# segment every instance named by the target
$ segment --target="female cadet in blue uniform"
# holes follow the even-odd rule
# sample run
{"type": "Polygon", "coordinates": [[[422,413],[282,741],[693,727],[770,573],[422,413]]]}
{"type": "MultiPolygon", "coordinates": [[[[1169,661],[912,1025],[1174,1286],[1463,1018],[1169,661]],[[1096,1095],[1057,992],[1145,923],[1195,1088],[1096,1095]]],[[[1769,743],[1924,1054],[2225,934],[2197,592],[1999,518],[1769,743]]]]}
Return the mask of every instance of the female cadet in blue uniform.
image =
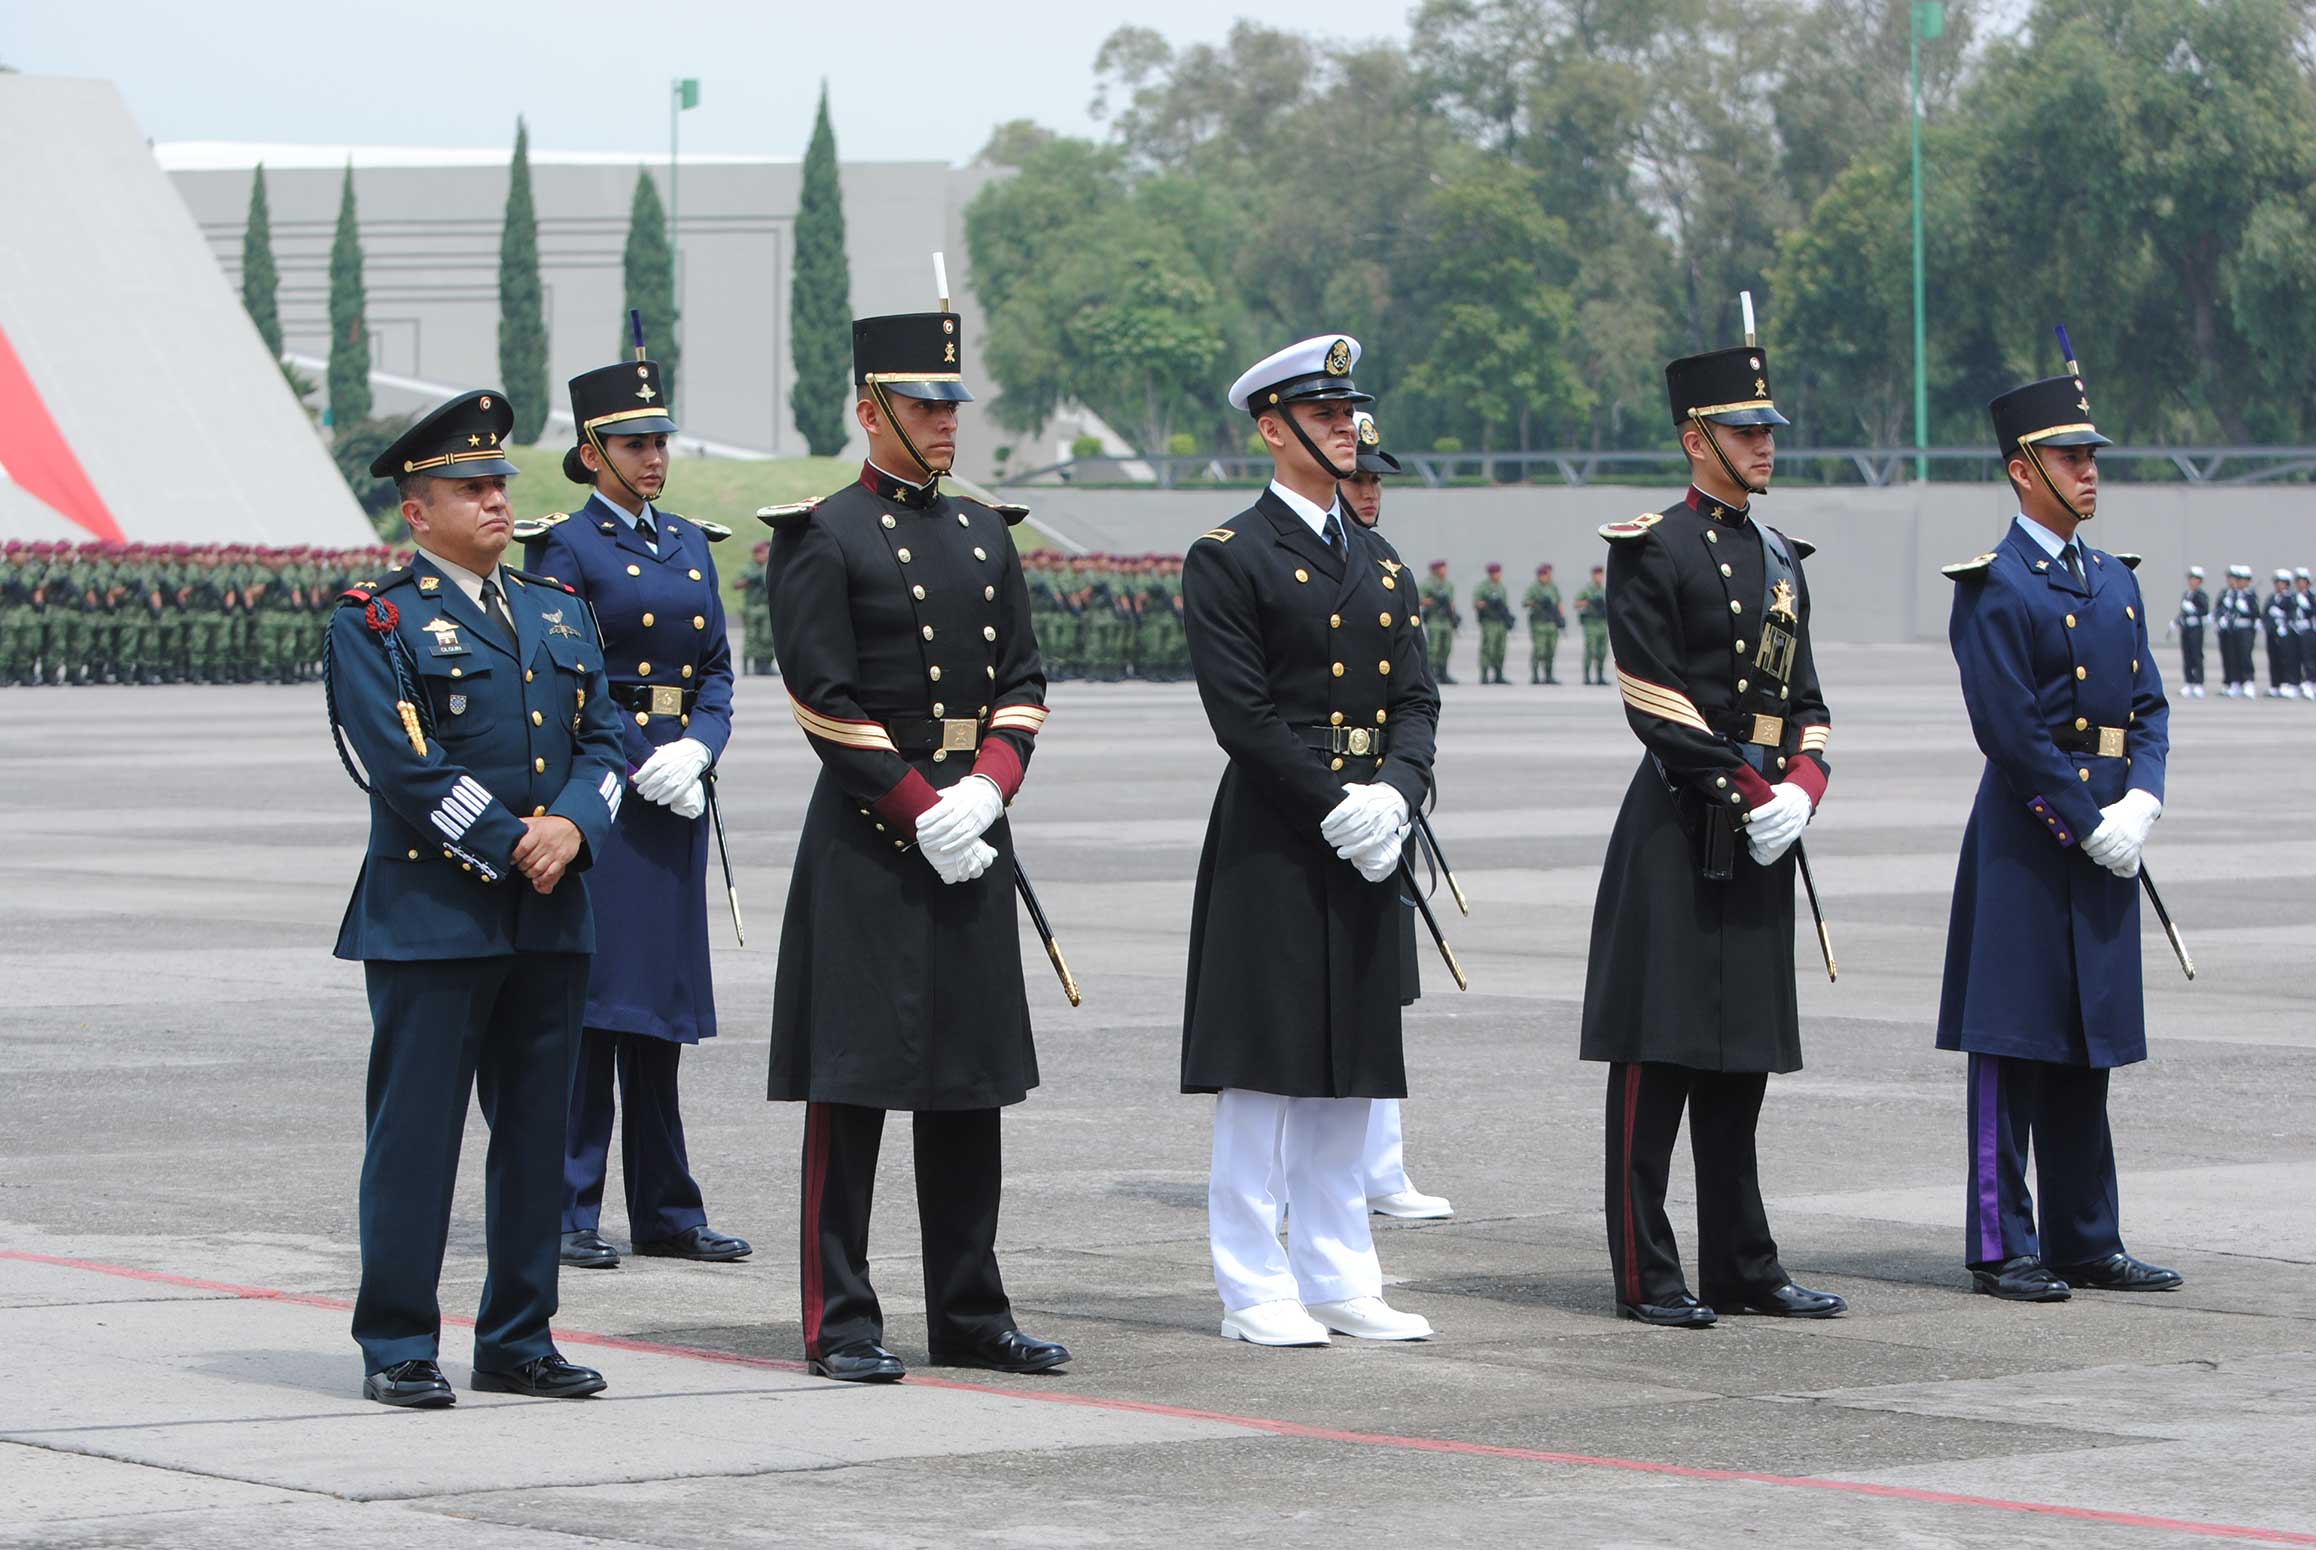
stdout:
{"type": "Polygon", "coordinates": [[[590,973],[584,1035],[570,1102],[562,1240],[563,1263],[584,1268],[613,1268],[620,1257],[598,1232],[618,1081],[627,1216],[637,1254],[709,1261],[739,1260],[752,1246],[710,1228],[686,1152],[678,1089],[680,1051],[716,1034],[705,889],[710,827],[704,820],[708,778],[731,733],[732,666],[716,569],[708,547],[729,530],[676,517],[652,505],[665,485],[672,420],[657,363],[640,359],[583,373],[568,384],[579,441],[564,457],[566,476],[595,490],[579,511],[526,532],[533,569],[574,586],[596,612],[635,795],[597,861],[593,888],[599,944],[590,973]]]}
{"type": "Polygon", "coordinates": [[[491,1133],[485,1174],[487,1276],[475,1322],[475,1389],[569,1398],[602,1390],[602,1376],[556,1354],[548,1324],[557,1306],[556,1218],[564,1121],[594,928],[581,872],[603,855],[624,794],[624,771],[593,621],[576,595],[498,564],[511,535],[503,448],[514,420],[502,394],[488,390],[457,397],[426,415],[371,464],[371,477],[395,479],[419,552],[410,566],[345,592],[326,639],[325,694],[334,734],[371,802],[369,846],[336,943],[337,957],[363,961],[374,1025],[359,1203],[361,1282],[351,1325],[366,1362],[365,1396],[390,1405],[437,1409],[456,1400],[439,1367],[439,1277],[470,1090],[477,1093],[491,1133]]]}
{"type": "Polygon", "coordinates": [[[1945,570],[1956,583],[1949,634],[1973,731],[1987,761],[1965,832],[1952,907],[1937,1047],[1968,1052],[1969,1179],[1965,1258],[1978,1291],[2006,1300],[2063,1301],[2073,1286],[2155,1291],[2180,1285],[2178,1273],[2144,1264],[2123,1250],[2107,1094],[2110,1069],[2146,1058],[2137,877],[2141,850],[2163,806],[2168,712],[2131,558],[2089,550],[2076,534],[2097,508],[2096,432],[2082,379],[2074,374],[2034,382],[1996,398],[1989,409],[2021,511],[1995,550],[1945,570]],[[2024,1174],[2031,1141],[2041,1193],[2040,1227],[2024,1174]]]}

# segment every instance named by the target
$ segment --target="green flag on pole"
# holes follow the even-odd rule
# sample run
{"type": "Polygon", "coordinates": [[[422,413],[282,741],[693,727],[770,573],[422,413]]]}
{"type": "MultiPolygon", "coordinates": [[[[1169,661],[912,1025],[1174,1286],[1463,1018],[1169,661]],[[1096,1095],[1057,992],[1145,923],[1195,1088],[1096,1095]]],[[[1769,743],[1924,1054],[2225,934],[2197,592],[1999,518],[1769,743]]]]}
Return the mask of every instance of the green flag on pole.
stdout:
{"type": "MultiPolygon", "coordinates": [[[[688,110],[698,106],[700,99],[700,81],[696,78],[683,78],[678,83],[679,110],[688,110]]],[[[1917,10],[1938,9],[1941,19],[1939,26],[1942,30],[1942,7],[1933,5],[1918,5],[1917,10]]],[[[1938,32],[1934,31],[1925,35],[1937,37],[1938,32]]]]}
{"type": "Polygon", "coordinates": [[[1913,10],[1916,27],[1920,37],[1926,41],[1942,37],[1945,27],[1945,6],[1942,0],[1915,0],[1913,10]]]}

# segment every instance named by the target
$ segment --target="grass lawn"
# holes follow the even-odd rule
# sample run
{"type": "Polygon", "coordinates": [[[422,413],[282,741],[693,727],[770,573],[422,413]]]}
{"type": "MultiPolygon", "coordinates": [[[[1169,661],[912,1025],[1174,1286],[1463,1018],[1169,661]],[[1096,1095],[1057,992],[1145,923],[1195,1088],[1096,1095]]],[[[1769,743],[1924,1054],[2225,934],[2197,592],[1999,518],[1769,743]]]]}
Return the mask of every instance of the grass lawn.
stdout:
{"type": "MultiPolygon", "coordinates": [[[[826,496],[857,478],[860,464],[853,459],[804,457],[761,461],[678,457],[672,465],[664,503],[674,514],[719,522],[733,529],[733,537],[717,547],[716,560],[728,614],[738,615],[737,578],[755,544],[770,535],[753,514],[761,507],[826,496]]],[[[517,520],[574,510],[589,497],[587,488],[569,482],[561,472],[562,444],[511,447],[510,455],[523,474],[507,485],[517,520]]],[[[1025,551],[1053,547],[1048,536],[1027,521],[1013,530],[1017,547],[1025,551]]]]}

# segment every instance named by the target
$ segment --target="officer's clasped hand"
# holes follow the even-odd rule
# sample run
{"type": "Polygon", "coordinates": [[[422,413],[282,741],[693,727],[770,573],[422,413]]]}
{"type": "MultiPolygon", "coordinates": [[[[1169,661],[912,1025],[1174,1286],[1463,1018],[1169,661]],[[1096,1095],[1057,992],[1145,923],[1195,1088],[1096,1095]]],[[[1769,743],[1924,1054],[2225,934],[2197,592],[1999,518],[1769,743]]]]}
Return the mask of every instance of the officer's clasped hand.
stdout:
{"type": "Polygon", "coordinates": [[[2135,788],[2114,803],[2102,808],[2102,822],[2081,845],[2086,857],[2121,878],[2129,879],[2138,876],[2144,846],[2163,804],[2149,792],[2135,788]]]}
{"type": "Polygon", "coordinates": [[[984,834],[1004,811],[1003,797],[995,782],[984,775],[969,775],[944,791],[935,805],[919,816],[915,833],[921,846],[953,852],[984,834]]]}
{"type": "Polygon", "coordinates": [[[562,879],[570,862],[575,859],[581,844],[580,831],[570,820],[552,815],[523,818],[526,834],[516,843],[511,859],[539,894],[551,894],[562,879]]]}
{"type": "Polygon", "coordinates": [[[1405,840],[1411,830],[1411,825],[1403,824],[1373,843],[1342,857],[1354,865],[1364,879],[1371,883],[1382,882],[1398,871],[1405,840]]]}
{"type": "Polygon", "coordinates": [[[1765,867],[1774,864],[1799,837],[1811,818],[1813,809],[1807,792],[1792,783],[1781,783],[1772,788],[1771,800],[1751,810],[1746,827],[1748,851],[1756,865],[1765,867]]]}
{"type": "Polygon", "coordinates": [[[648,800],[663,805],[670,805],[709,768],[714,756],[704,743],[686,737],[664,745],[650,756],[631,778],[637,792],[648,800]]]}
{"type": "Polygon", "coordinates": [[[974,880],[982,876],[997,859],[997,851],[983,840],[974,839],[951,851],[920,845],[921,852],[945,884],[953,885],[974,880]]]}
{"type": "Polygon", "coordinates": [[[1322,820],[1321,837],[1334,848],[1338,857],[1348,860],[1409,823],[1407,799],[1391,785],[1379,783],[1345,783],[1346,797],[1322,820]]]}
{"type": "Polygon", "coordinates": [[[706,809],[706,794],[704,782],[695,780],[667,805],[676,816],[689,820],[696,820],[704,814],[706,809]]]}

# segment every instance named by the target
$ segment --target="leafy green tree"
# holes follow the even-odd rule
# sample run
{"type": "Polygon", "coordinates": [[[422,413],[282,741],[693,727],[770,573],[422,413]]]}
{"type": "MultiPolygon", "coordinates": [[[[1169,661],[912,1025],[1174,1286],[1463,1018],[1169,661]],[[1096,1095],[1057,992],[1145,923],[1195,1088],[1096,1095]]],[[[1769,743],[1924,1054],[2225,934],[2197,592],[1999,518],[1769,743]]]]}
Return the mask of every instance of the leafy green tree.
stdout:
{"type": "Polygon", "coordinates": [[[851,308],[843,210],[836,148],[824,82],[805,162],[795,227],[795,253],[790,303],[790,346],[794,379],[789,398],[793,419],[813,456],[834,456],[846,446],[850,388],[851,308]]]}
{"type": "Polygon", "coordinates": [[[535,213],[529,164],[527,124],[518,116],[518,130],[511,163],[509,189],[505,207],[499,269],[498,360],[501,384],[516,415],[512,435],[518,443],[534,443],[541,437],[549,412],[547,343],[535,213]]]}
{"type": "Polygon", "coordinates": [[[678,339],[673,253],[668,240],[666,213],[649,170],[639,169],[624,253],[624,307],[619,322],[619,336],[613,359],[626,359],[633,347],[627,312],[640,312],[650,357],[661,365],[665,403],[672,409],[677,402],[680,347],[678,339]]]}
{"type": "Polygon", "coordinates": [[[283,337],[277,302],[278,275],[271,247],[269,207],[263,166],[261,162],[254,171],[242,250],[242,293],[245,307],[272,356],[278,360],[283,353],[283,337]]]}
{"type": "Polygon", "coordinates": [[[372,400],[362,252],[351,164],[345,170],[330,263],[329,319],[331,332],[327,371],[330,424],[341,431],[369,418],[372,400]]]}

